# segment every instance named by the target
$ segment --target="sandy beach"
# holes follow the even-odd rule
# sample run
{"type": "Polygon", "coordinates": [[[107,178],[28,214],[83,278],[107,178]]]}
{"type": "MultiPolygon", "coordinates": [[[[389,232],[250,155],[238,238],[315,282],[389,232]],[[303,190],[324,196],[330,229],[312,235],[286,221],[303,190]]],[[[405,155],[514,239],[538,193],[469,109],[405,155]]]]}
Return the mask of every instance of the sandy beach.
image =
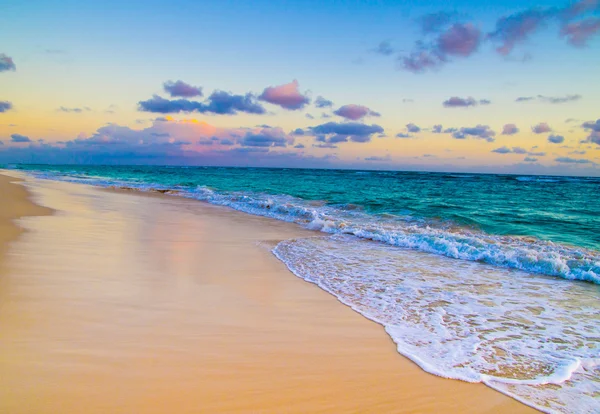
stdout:
{"type": "Polygon", "coordinates": [[[318,287],[295,277],[270,251],[279,240],[315,235],[297,226],[178,197],[109,191],[82,185],[25,178],[26,187],[17,182],[18,172],[1,172],[0,181],[0,412],[5,413],[313,413],[425,413],[444,412],[477,413],[523,413],[536,411],[481,384],[471,384],[432,376],[398,353],[382,327],[361,316],[318,287]]]}

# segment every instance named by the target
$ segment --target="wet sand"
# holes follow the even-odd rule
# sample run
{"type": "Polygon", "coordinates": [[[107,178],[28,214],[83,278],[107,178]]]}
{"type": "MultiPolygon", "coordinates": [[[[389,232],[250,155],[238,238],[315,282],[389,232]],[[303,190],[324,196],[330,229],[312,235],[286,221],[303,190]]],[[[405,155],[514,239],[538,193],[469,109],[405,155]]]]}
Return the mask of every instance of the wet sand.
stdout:
{"type": "Polygon", "coordinates": [[[56,210],[53,216],[31,216],[50,212],[31,204],[23,188],[0,176],[0,245],[11,244],[0,266],[0,413],[314,413],[318,412],[361,413],[459,412],[464,413],[522,413],[535,411],[483,385],[444,379],[428,374],[398,353],[383,328],[359,315],[316,286],[299,279],[269,252],[278,240],[315,235],[296,226],[177,197],[106,191],[86,186],[26,178],[35,201],[56,210]],[[16,218],[27,232],[21,233],[9,220],[16,218]]]}

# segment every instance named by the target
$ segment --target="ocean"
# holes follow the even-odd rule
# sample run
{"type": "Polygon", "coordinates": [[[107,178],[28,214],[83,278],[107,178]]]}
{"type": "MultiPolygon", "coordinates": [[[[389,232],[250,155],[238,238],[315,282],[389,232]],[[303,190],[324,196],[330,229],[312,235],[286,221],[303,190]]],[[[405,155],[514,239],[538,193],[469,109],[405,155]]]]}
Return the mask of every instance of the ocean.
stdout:
{"type": "Polygon", "coordinates": [[[293,223],[315,231],[314,237],[281,241],[272,252],[297,276],[322,288],[364,316],[384,326],[400,352],[434,375],[472,382],[481,382],[542,411],[588,413],[600,411],[600,214],[600,178],[373,171],[198,167],[8,165],[42,178],[145,191],[156,191],[198,200],[293,223]]]}

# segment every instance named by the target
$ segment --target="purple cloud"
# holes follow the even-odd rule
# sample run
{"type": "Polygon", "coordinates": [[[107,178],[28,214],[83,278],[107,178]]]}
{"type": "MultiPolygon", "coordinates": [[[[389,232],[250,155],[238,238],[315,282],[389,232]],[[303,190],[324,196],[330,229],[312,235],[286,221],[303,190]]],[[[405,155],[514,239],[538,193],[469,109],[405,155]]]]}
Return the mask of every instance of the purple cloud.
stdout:
{"type": "Polygon", "coordinates": [[[297,80],[290,82],[290,83],[273,87],[267,87],[259,97],[259,99],[281,107],[288,110],[298,110],[303,108],[311,101],[307,96],[303,95],[299,92],[299,84],[297,80]]]}
{"type": "Polygon", "coordinates": [[[500,46],[496,49],[499,54],[506,56],[513,50],[516,45],[525,41],[539,28],[546,22],[548,18],[552,16],[552,12],[548,10],[531,9],[500,18],[496,23],[495,31],[488,34],[489,39],[499,42],[500,46]]]}
{"type": "Polygon", "coordinates": [[[527,97],[518,97],[514,102],[523,102],[535,100],[553,104],[557,104],[570,102],[579,100],[583,97],[578,94],[571,94],[573,95],[557,96],[554,97],[550,96],[538,95],[535,97],[531,96],[527,97]]]}
{"type": "Polygon", "coordinates": [[[465,139],[469,136],[474,136],[472,137],[483,139],[489,142],[494,142],[496,133],[488,126],[480,124],[474,127],[465,127],[461,128],[453,133],[453,137],[456,139],[465,139]]]}
{"type": "Polygon", "coordinates": [[[11,102],[5,101],[0,101],[0,113],[6,112],[12,109],[13,107],[11,102]]]}
{"type": "Polygon", "coordinates": [[[284,147],[294,142],[293,136],[288,135],[280,128],[264,128],[258,132],[249,132],[238,141],[242,146],[255,147],[284,147]]]}
{"type": "Polygon", "coordinates": [[[6,54],[0,53],[0,72],[9,71],[14,71],[16,70],[16,66],[14,63],[13,59],[7,56],[6,54]]]}
{"type": "Polygon", "coordinates": [[[12,134],[11,137],[11,141],[15,143],[28,143],[32,142],[30,138],[26,136],[19,134],[12,134]]]}
{"type": "Polygon", "coordinates": [[[589,18],[584,20],[564,25],[561,30],[560,35],[567,38],[567,40],[571,45],[579,47],[585,46],[589,38],[600,32],[600,18],[589,18]]]}
{"type": "Polygon", "coordinates": [[[586,14],[590,12],[600,11],[600,0],[581,0],[570,5],[559,11],[559,16],[564,20],[568,21],[586,14]]]}
{"type": "Polygon", "coordinates": [[[593,162],[587,159],[577,159],[569,157],[559,157],[554,160],[560,163],[582,164],[588,164],[593,162]]]}
{"type": "Polygon", "coordinates": [[[443,106],[448,108],[461,107],[467,107],[476,106],[480,104],[487,105],[491,103],[491,101],[484,99],[478,101],[472,97],[464,98],[454,96],[443,102],[443,106]]]}
{"type": "Polygon", "coordinates": [[[362,158],[366,161],[380,162],[389,161],[391,160],[391,157],[388,155],[384,157],[373,156],[369,157],[362,158]]]}
{"type": "Polygon", "coordinates": [[[600,145],[600,119],[593,121],[586,122],[581,126],[586,130],[590,130],[590,135],[582,142],[587,143],[592,143],[600,145]]]}
{"type": "Polygon", "coordinates": [[[172,100],[165,99],[156,95],[152,98],[146,101],[139,101],[138,106],[141,111],[167,114],[168,113],[191,112],[222,114],[233,115],[242,112],[253,114],[263,114],[267,112],[261,105],[256,102],[254,95],[249,93],[245,95],[233,95],[224,91],[216,91],[211,94],[206,103],[188,100],[184,99],[172,100]]]}
{"type": "Polygon", "coordinates": [[[421,27],[422,32],[425,34],[441,31],[440,30],[447,26],[451,23],[452,19],[456,17],[456,12],[449,12],[441,11],[424,15],[419,18],[418,21],[421,27]]]}
{"type": "Polygon", "coordinates": [[[421,128],[413,123],[410,123],[406,125],[407,131],[413,133],[417,133],[421,131],[421,128]]]}
{"type": "Polygon", "coordinates": [[[444,127],[440,124],[437,124],[432,127],[432,132],[435,133],[441,133],[443,128],[444,127]]]}
{"type": "Polygon", "coordinates": [[[545,153],[528,151],[524,148],[520,147],[514,147],[510,148],[506,146],[505,146],[494,149],[491,152],[502,154],[507,154],[511,153],[518,154],[524,154],[536,156],[542,156],[546,155],[545,153]]]}
{"type": "Polygon", "coordinates": [[[327,142],[331,142],[332,138],[338,142],[342,142],[341,137],[345,137],[354,142],[361,142],[361,143],[370,141],[373,134],[379,133],[383,133],[384,129],[378,125],[370,125],[354,122],[341,123],[330,122],[310,128],[316,135],[327,136],[327,142]]]}
{"type": "Polygon", "coordinates": [[[437,47],[441,54],[445,55],[467,57],[474,53],[479,47],[481,40],[481,31],[468,22],[467,24],[455,24],[445,32],[441,34],[437,41],[437,47]]]}
{"type": "Polygon", "coordinates": [[[600,119],[599,119],[594,122],[595,121],[589,121],[582,124],[582,127],[587,130],[591,130],[595,132],[600,132],[600,119]]]}
{"type": "Polygon", "coordinates": [[[503,127],[502,135],[513,135],[518,133],[519,131],[518,127],[514,124],[505,124],[503,127]]]}
{"type": "Polygon", "coordinates": [[[195,87],[184,82],[180,80],[175,81],[177,82],[169,81],[165,82],[163,85],[164,90],[169,93],[171,97],[186,97],[186,98],[202,96],[203,94],[201,87],[195,87]]]}
{"type": "Polygon", "coordinates": [[[503,154],[512,153],[513,151],[509,148],[505,146],[502,147],[498,148],[497,148],[491,151],[492,152],[503,154]]]}
{"type": "Polygon", "coordinates": [[[446,58],[442,55],[434,51],[419,50],[411,53],[409,56],[405,56],[400,58],[402,68],[413,73],[420,73],[430,69],[434,69],[440,67],[446,62],[446,58]]]}
{"type": "Polygon", "coordinates": [[[524,160],[526,162],[534,162],[538,161],[538,159],[534,157],[525,157],[524,160]]]}
{"type": "Polygon", "coordinates": [[[378,113],[373,111],[365,106],[352,104],[348,104],[341,107],[335,111],[333,113],[341,117],[352,120],[357,120],[361,119],[366,116],[374,116],[378,117],[381,115],[378,113]]]}
{"type": "Polygon", "coordinates": [[[90,111],[92,110],[88,107],[78,108],[70,108],[62,106],[60,107],[56,110],[60,112],[71,113],[81,113],[85,111],[90,111]]]}
{"type": "Polygon", "coordinates": [[[551,132],[552,130],[551,128],[547,123],[543,122],[544,123],[540,123],[532,127],[532,131],[536,134],[541,134],[551,132]]]}
{"type": "Polygon", "coordinates": [[[395,135],[397,136],[395,137],[400,138],[412,138],[412,135],[405,133],[399,133],[395,135]]]}
{"type": "Polygon", "coordinates": [[[324,108],[331,107],[333,106],[333,102],[330,100],[328,100],[321,96],[318,96],[315,100],[315,102],[314,103],[317,108],[324,108]]]}
{"type": "Polygon", "coordinates": [[[549,135],[547,139],[549,140],[547,141],[551,143],[558,144],[563,143],[565,139],[564,136],[556,135],[549,135]]]}
{"type": "Polygon", "coordinates": [[[380,42],[378,46],[374,49],[373,50],[374,53],[380,54],[384,56],[389,56],[393,54],[394,53],[394,49],[391,44],[392,43],[388,40],[383,40],[385,41],[380,42]]]}

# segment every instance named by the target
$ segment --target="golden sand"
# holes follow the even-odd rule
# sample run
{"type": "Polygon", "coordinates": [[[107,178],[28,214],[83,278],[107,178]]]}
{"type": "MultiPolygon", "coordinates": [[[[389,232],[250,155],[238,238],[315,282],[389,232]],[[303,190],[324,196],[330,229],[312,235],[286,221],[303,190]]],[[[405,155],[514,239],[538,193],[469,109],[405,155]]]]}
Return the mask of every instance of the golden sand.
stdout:
{"type": "MultiPolygon", "coordinates": [[[[81,185],[27,179],[37,199],[58,211],[51,217],[29,217],[20,221],[28,231],[10,245],[0,291],[0,413],[66,413],[349,413],[522,413],[535,411],[480,384],[470,384],[429,375],[398,353],[382,327],[362,317],[316,286],[295,277],[269,251],[278,240],[315,234],[292,225],[176,197],[105,191],[81,185]]],[[[0,226],[3,243],[19,234],[9,219],[46,212],[31,204],[24,189],[1,179],[0,226]]]]}

